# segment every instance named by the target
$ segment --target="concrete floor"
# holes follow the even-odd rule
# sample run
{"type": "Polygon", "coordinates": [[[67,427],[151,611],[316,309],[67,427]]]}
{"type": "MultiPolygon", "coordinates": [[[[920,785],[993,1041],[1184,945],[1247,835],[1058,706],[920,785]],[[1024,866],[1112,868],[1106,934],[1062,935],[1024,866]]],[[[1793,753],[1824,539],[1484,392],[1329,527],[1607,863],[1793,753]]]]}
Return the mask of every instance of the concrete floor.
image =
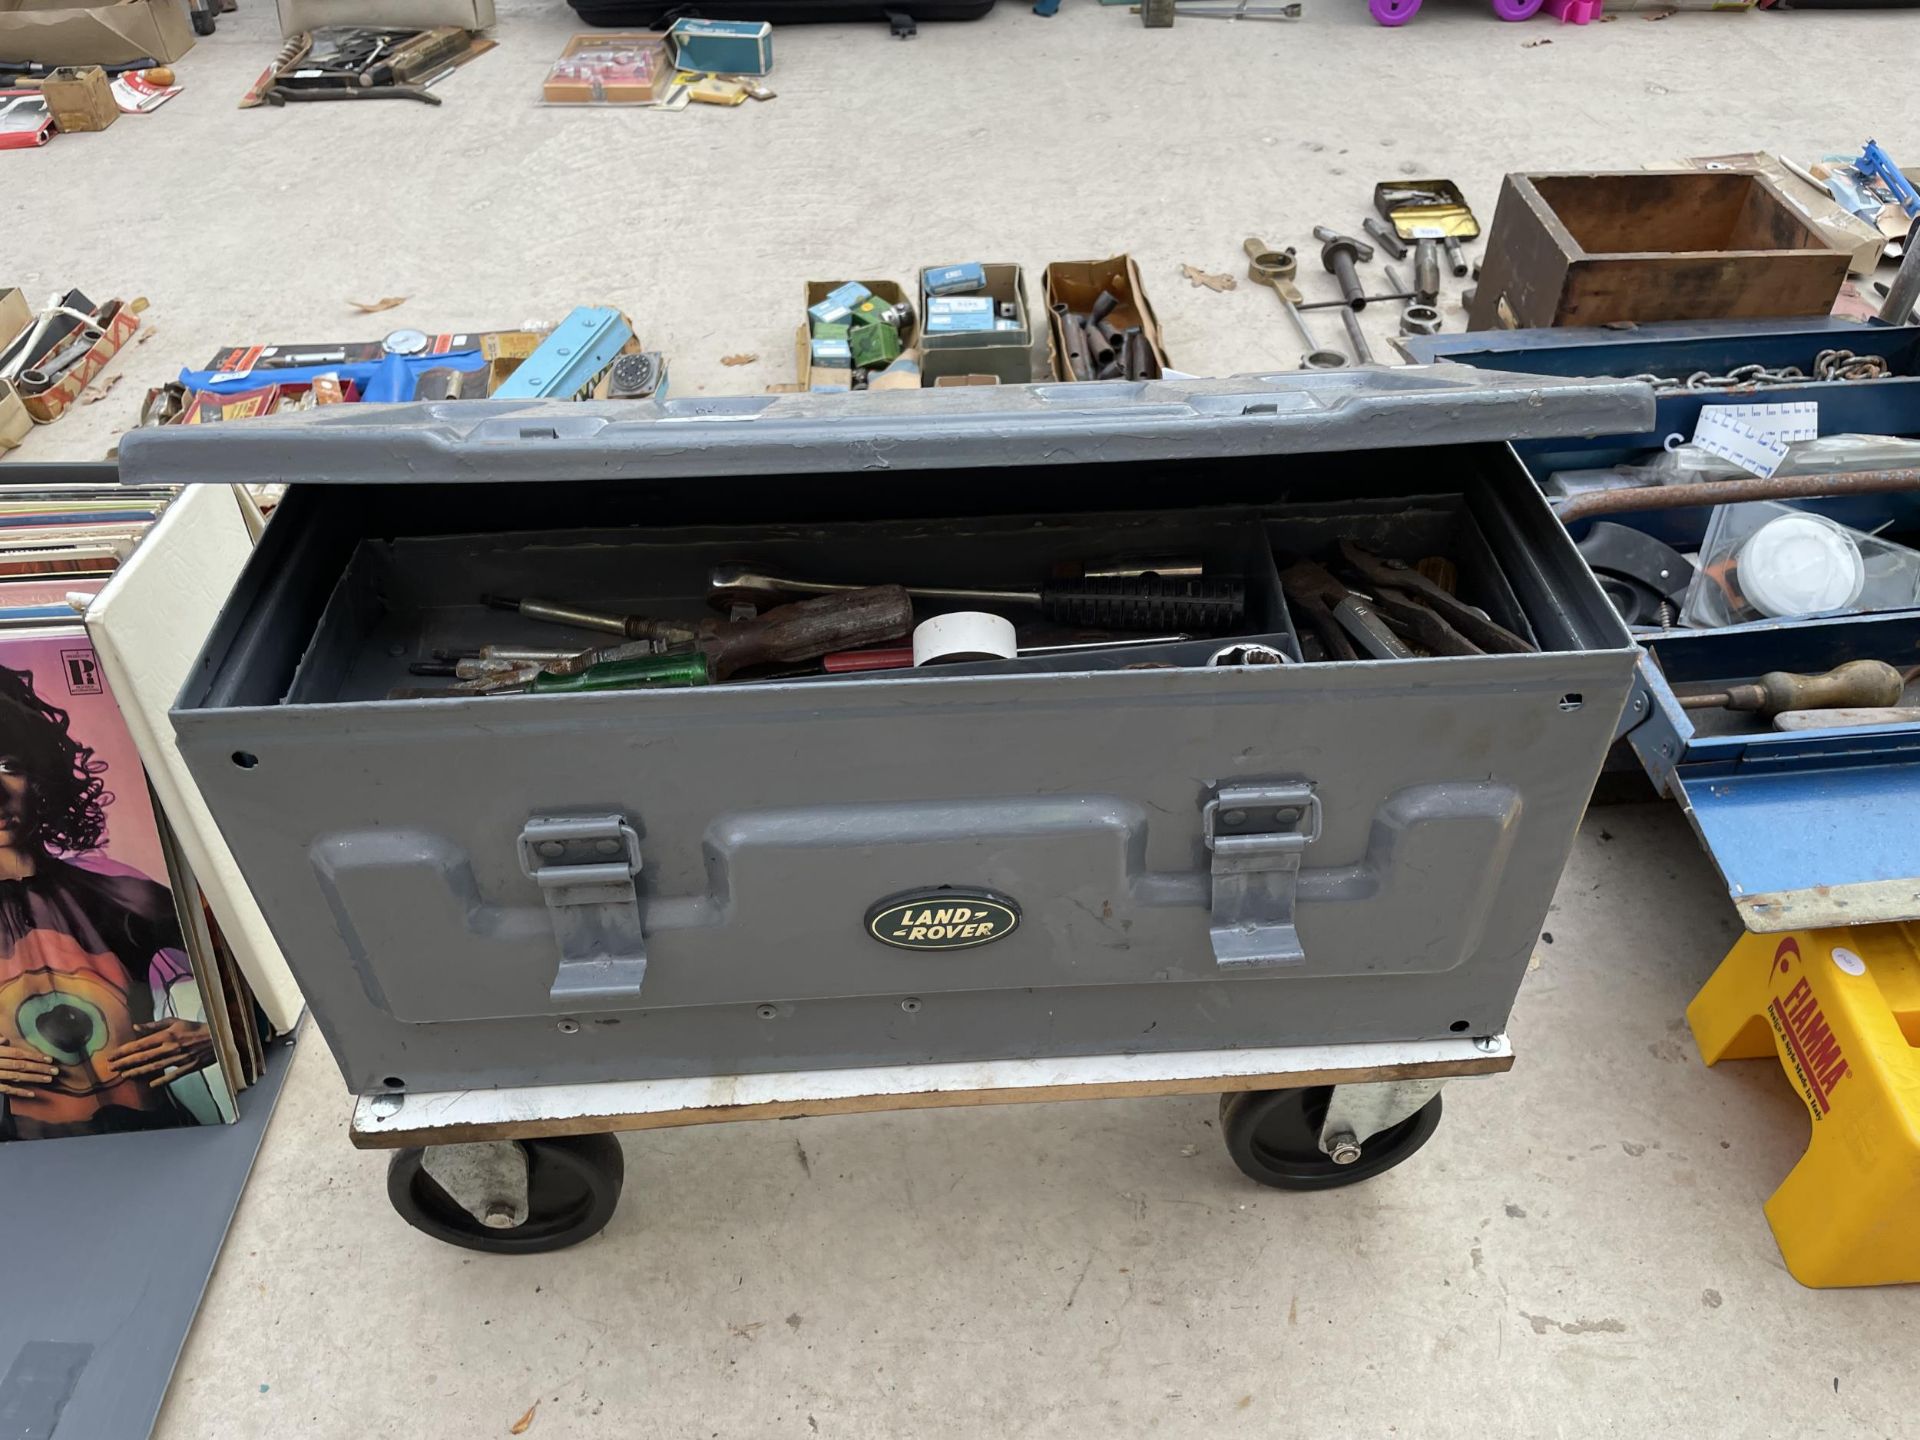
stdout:
{"type": "MultiPolygon", "coordinates": [[[[1802,1148],[1807,1124],[1775,1066],[1700,1067],[1681,1012],[1736,931],[1723,891],[1673,810],[1600,811],[1587,822],[1512,1025],[1521,1062],[1510,1076],[1458,1085],[1436,1139],[1406,1167],[1352,1191],[1306,1197],[1257,1189],[1225,1160],[1208,1099],[1021,1107],[723,1127],[634,1138],[625,1205],[602,1238],[552,1258],[489,1262],[405,1229],[384,1201],[384,1160],[347,1147],[347,1100],[319,1037],[309,1033],[161,1420],[162,1437],[499,1435],[538,1401],[529,1436],[1596,1435],[1894,1435],[1911,1430],[1910,1292],[1810,1293],[1786,1276],[1758,1207],[1802,1148]]],[[[1239,272],[1244,234],[1305,246],[1313,223],[1357,224],[1377,177],[1451,174],[1489,215],[1505,169],[1638,165],[1680,155],[1778,146],[1801,158],[1876,136],[1896,153],[1920,153],[1920,112],[1861,82],[1861,61],[1912,37],[1904,15],[1629,15],[1589,29],[1497,24],[1475,0],[1436,0],[1404,31],[1373,27],[1358,0],[1313,0],[1302,24],[1234,27],[1194,20],[1162,34],[1080,0],[1048,22],[1009,2],[987,21],[893,42],[879,27],[780,30],[775,103],[674,115],[549,111],[531,100],[573,17],[558,4],[504,6],[497,50],[443,85],[446,104],[233,111],[277,39],[268,8],[250,0],[179,67],[188,91],[162,111],[7,160],[18,194],[58,195],[59,244],[8,247],[19,284],[151,297],[154,339],[129,353],[117,391],[33,436],[21,459],[99,456],[150,385],[233,340],[323,340],[514,323],[591,300],[621,304],[672,361],[677,391],[744,391],[786,379],[802,279],[910,273],[923,261],[1138,256],[1176,365],[1214,374],[1289,364],[1295,349],[1264,292],[1193,289],[1177,267],[1239,272]],[[409,295],[390,315],[355,317],[346,300],[409,295]]]]}

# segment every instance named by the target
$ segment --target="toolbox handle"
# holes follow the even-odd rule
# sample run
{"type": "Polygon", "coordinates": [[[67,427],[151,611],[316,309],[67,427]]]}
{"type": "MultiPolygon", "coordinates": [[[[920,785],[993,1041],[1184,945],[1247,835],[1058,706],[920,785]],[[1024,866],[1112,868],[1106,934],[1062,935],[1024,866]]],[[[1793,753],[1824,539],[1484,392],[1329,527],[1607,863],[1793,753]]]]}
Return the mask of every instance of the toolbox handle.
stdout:
{"type": "Polygon", "coordinates": [[[643,866],[637,831],[619,814],[580,817],[531,817],[517,837],[521,870],[541,888],[561,957],[549,992],[556,1005],[637,996],[644,982],[647,958],[634,878],[643,866]]]}

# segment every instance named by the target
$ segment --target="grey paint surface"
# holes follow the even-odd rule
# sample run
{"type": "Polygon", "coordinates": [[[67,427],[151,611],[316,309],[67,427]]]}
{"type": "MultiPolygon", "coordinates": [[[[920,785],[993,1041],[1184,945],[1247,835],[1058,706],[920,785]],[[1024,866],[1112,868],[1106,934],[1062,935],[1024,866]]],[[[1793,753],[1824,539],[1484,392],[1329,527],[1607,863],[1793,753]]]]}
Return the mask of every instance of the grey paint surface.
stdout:
{"type": "MultiPolygon", "coordinates": [[[[1625,634],[1531,483],[1493,439],[1590,421],[1596,397],[1575,385],[1559,396],[1464,371],[1464,377],[1367,377],[1304,427],[1287,417],[1315,388],[1233,381],[1034,416],[1042,392],[928,392],[880,409],[907,451],[923,426],[944,443],[914,462],[978,465],[965,494],[1026,483],[1045,525],[1065,527],[1145,462],[1179,463],[1194,535],[1211,534],[1198,504],[1250,483],[1293,500],[1249,512],[1271,548],[1315,553],[1335,535],[1419,531],[1402,558],[1417,560],[1448,527],[1490,552],[1544,652],[1381,664],[949,674],[595,695],[371,703],[393,681],[362,678],[446,642],[443,613],[544,579],[599,598],[649,583],[636,607],[699,590],[702,571],[679,548],[757,548],[756,506],[806,509],[809,497],[756,498],[818,468],[859,468],[859,423],[815,407],[790,422],[682,427],[660,415],[518,441],[485,424],[449,439],[432,413],[244,429],[217,445],[145,436],[135,474],[199,479],[249,466],[405,485],[398,493],[328,483],[297,487],[236,589],[173,718],[186,754],[350,1082],[359,1093],[953,1060],[1489,1034],[1502,1029],[1523,962],[1625,695],[1632,661],[1625,634]],[[651,554],[644,507],[619,531],[416,543],[385,580],[357,580],[361,538],[390,536],[417,480],[518,473],[534,452],[551,483],[525,489],[549,532],[604,495],[577,481],[732,473],[741,484],[733,535],[662,530],[651,554]],[[1225,973],[1209,945],[1210,863],[1200,816],[1222,784],[1309,782],[1324,814],[1299,882],[1301,961],[1225,973]],[[529,819],[616,814],[639,835],[647,978],[637,992],[588,995],[559,981],[553,926],[518,849],[529,819]],[[1008,939],[960,954],[909,954],[868,938],[861,917],[881,897],[942,884],[1012,895],[1027,917],[1008,939]],[[1372,446],[1435,440],[1412,464],[1379,466],[1372,446]],[[1409,497],[1459,492],[1451,522],[1409,497]]],[[[889,562],[893,531],[822,521],[791,542],[805,574],[889,562]]],[[[996,563],[961,508],[903,552],[954,569],[996,563]]],[[[1601,408],[1641,405],[1637,387],[1602,387],[1601,408]]],[[[1004,578],[1037,573],[1043,557],[1026,556],[1004,578]]]]}
{"type": "Polygon", "coordinates": [[[7,1440],[137,1440],[150,1430],[288,1073],[292,1044],[275,1044],[262,1080],[242,1095],[235,1124],[0,1145],[0,1215],[6,1216],[5,1301],[0,1307],[0,1434],[7,1440]]]}

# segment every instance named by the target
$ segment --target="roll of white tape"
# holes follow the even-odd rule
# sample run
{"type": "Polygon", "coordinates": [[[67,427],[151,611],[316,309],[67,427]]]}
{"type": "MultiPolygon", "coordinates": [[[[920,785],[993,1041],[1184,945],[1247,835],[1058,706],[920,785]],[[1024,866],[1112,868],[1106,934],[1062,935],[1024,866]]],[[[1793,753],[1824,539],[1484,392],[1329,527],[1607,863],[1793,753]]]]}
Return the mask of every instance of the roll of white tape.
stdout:
{"type": "Polygon", "coordinates": [[[1015,628],[1010,621],[990,613],[961,611],[934,617],[916,626],[912,636],[913,662],[915,666],[976,660],[1012,658],[1017,652],[1015,628]]]}

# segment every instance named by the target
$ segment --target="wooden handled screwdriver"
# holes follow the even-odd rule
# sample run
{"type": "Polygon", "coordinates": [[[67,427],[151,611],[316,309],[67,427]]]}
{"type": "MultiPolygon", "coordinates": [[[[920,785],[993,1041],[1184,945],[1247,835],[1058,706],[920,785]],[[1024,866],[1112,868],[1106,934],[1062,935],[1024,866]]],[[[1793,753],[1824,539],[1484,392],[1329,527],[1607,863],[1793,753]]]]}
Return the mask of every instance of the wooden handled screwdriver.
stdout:
{"type": "Polygon", "coordinates": [[[594,611],[544,600],[483,596],[483,602],[494,608],[511,609],[530,618],[674,645],[690,645],[708,660],[714,680],[724,680],[740,670],[759,665],[796,663],[815,659],[830,652],[876,645],[908,636],[913,626],[912,599],[899,585],[883,585],[827,594],[776,606],[749,620],[666,621],[594,611]]]}
{"type": "Polygon", "coordinates": [[[1732,685],[1725,690],[1679,697],[1685,709],[1723,709],[1753,713],[1769,718],[1788,711],[1897,706],[1903,690],[1902,672],[1884,661],[1855,659],[1822,674],[1812,675],[1780,671],[1763,673],[1755,682],[1732,685]]]}

